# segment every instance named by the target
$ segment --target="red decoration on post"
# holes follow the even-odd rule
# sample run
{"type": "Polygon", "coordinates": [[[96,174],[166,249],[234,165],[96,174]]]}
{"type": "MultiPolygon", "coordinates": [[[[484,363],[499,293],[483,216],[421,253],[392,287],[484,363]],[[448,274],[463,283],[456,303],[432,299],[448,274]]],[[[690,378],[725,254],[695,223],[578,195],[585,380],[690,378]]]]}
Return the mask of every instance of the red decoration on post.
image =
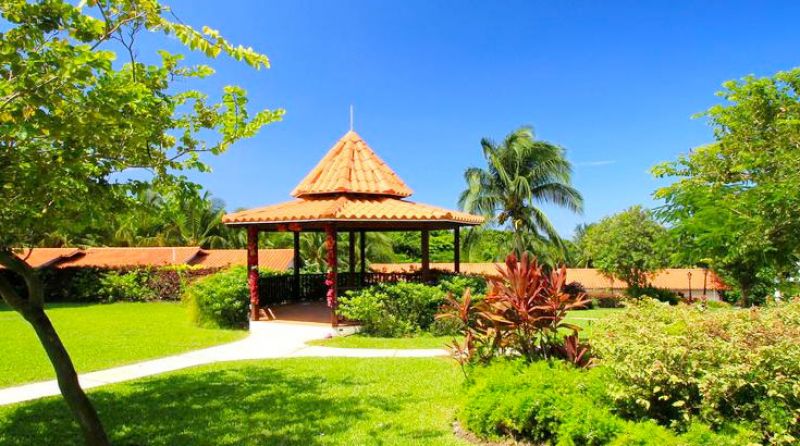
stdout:
{"type": "Polygon", "coordinates": [[[251,308],[250,315],[250,319],[254,321],[258,320],[260,307],[259,309],[258,275],[258,248],[257,244],[258,240],[258,229],[253,226],[247,226],[247,259],[248,281],[251,308]]]}
{"type": "Polygon", "coordinates": [[[336,230],[330,225],[325,226],[326,236],[326,240],[327,258],[328,270],[325,283],[328,287],[327,296],[327,303],[332,312],[332,324],[336,326],[337,318],[335,313],[337,304],[336,286],[337,274],[336,230]]]}

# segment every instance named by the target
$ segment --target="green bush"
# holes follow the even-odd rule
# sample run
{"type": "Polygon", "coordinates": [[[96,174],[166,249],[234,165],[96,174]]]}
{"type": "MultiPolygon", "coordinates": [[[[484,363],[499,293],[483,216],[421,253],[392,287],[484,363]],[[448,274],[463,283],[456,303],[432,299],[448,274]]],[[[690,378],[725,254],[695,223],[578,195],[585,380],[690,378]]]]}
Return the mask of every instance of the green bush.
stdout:
{"type": "Polygon", "coordinates": [[[133,270],[131,271],[109,271],[104,273],[100,276],[99,283],[98,297],[107,302],[112,302],[120,300],[129,301],[144,301],[156,299],[158,297],[154,291],[147,285],[151,277],[146,270],[133,270]]]}
{"type": "Polygon", "coordinates": [[[439,282],[439,287],[446,293],[452,293],[453,296],[462,296],[466,289],[470,289],[473,296],[485,295],[487,291],[487,281],[483,276],[473,275],[464,275],[462,274],[443,277],[439,282]]]}
{"type": "Polygon", "coordinates": [[[356,291],[349,291],[339,301],[339,313],[348,319],[360,321],[363,333],[374,336],[401,337],[427,330],[433,325],[435,314],[444,302],[445,294],[439,287],[413,283],[398,283],[394,284],[382,284],[356,291]]]}
{"type": "Polygon", "coordinates": [[[594,327],[593,346],[603,365],[612,370],[615,379],[609,382],[610,394],[622,415],[631,418],[648,417],[683,430],[690,420],[699,420],[717,428],[732,423],[746,423],[759,432],[763,441],[772,444],[796,444],[800,437],[800,314],[800,301],[758,309],[729,309],[709,310],[699,306],[680,305],[673,307],[648,299],[601,321],[594,327]]]}
{"type": "Polygon", "coordinates": [[[671,305],[677,305],[681,300],[680,296],[672,290],[649,286],[645,287],[628,287],[625,292],[628,297],[636,299],[640,299],[648,297],[659,301],[668,303],[671,305]]]}
{"type": "Polygon", "coordinates": [[[466,428],[485,438],[492,439],[505,436],[538,444],[551,444],[560,446],[597,445],[633,446],[637,445],[660,446],[681,445],[716,446],[750,445],[756,437],[752,432],[740,427],[727,427],[716,433],[707,425],[697,422],[691,424],[685,433],[680,434],[657,424],[652,420],[625,420],[617,414],[606,390],[607,383],[614,379],[612,370],[601,367],[590,369],[577,369],[560,362],[539,361],[530,364],[514,361],[496,361],[490,365],[474,369],[459,418],[466,428]]]}
{"type": "Polygon", "coordinates": [[[245,267],[240,266],[230,268],[204,277],[195,281],[187,287],[183,295],[183,299],[188,305],[191,317],[198,325],[206,327],[233,328],[247,327],[249,302],[249,292],[246,278],[247,272],[245,267]]]}
{"type": "Polygon", "coordinates": [[[610,409],[602,404],[604,397],[605,369],[597,368],[588,371],[570,367],[558,362],[551,364],[541,361],[526,365],[522,362],[496,361],[492,365],[475,369],[460,418],[467,428],[484,437],[492,438],[503,435],[535,442],[549,442],[566,445],[570,444],[599,445],[609,443],[624,427],[624,421],[613,415],[610,409]]]}

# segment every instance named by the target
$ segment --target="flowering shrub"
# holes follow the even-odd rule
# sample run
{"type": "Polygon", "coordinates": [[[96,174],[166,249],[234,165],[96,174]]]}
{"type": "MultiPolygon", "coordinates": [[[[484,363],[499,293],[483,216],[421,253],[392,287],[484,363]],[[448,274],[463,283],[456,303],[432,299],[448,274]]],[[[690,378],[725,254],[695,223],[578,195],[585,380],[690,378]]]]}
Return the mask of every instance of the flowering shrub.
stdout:
{"type": "Polygon", "coordinates": [[[610,394],[623,417],[649,417],[661,423],[682,428],[694,420],[700,420],[716,428],[731,422],[748,422],[761,433],[763,442],[771,444],[796,444],[800,439],[800,301],[761,309],[705,309],[701,306],[680,305],[675,308],[647,299],[625,311],[599,322],[595,327],[592,344],[603,365],[613,371],[614,380],[609,382],[610,394]]]}
{"type": "Polygon", "coordinates": [[[477,303],[467,291],[461,300],[449,297],[438,319],[459,321],[464,340],[462,344],[454,341],[453,354],[461,363],[475,360],[485,362],[497,356],[521,356],[529,361],[554,357],[565,358],[578,365],[589,365],[588,347],[578,341],[578,326],[565,322],[567,311],[583,307],[588,303],[583,293],[574,298],[562,290],[566,277],[566,268],[561,268],[547,274],[540,265],[526,254],[519,260],[512,254],[506,258],[505,268],[498,268],[499,277],[489,279],[490,289],[485,299],[477,303]]]}

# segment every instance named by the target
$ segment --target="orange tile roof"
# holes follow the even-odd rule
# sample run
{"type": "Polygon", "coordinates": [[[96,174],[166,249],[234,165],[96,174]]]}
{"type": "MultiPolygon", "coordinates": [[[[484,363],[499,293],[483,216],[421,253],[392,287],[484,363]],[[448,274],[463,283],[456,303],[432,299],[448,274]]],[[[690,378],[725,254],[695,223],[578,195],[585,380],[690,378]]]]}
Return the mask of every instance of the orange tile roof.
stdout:
{"type": "MultiPolygon", "coordinates": [[[[192,262],[193,265],[197,265],[209,268],[217,268],[247,264],[247,251],[244,249],[202,249],[199,254],[192,262]]],[[[274,271],[287,271],[293,264],[293,249],[258,249],[258,262],[259,268],[274,271]]]]}
{"type": "Polygon", "coordinates": [[[465,213],[389,197],[356,197],[343,195],[338,197],[326,198],[300,199],[275,205],[247,210],[225,215],[221,221],[230,224],[263,222],[267,223],[319,221],[352,221],[356,220],[371,221],[424,221],[451,222],[469,225],[476,225],[484,222],[482,217],[465,213]]]}
{"type": "Polygon", "coordinates": [[[199,254],[200,247],[92,247],[86,249],[84,255],[67,262],[60,263],[57,267],[90,267],[113,268],[141,266],[156,266],[179,265],[188,263],[199,254]]]}
{"type": "Polygon", "coordinates": [[[296,187],[292,192],[293,197],[304,197],[321,194],[338,194],[345,193],[379,195],[398,197],[409,197],[413,192],[388,165],[377,155],[357,133],[351,130],[342,137],[296,187]]]}
{"type": "MultiPolygon", "coordinates": [[[[678,269],[665,269],[656,274],[651,281],[654,287],[676,290],[689,289],[690,283],[688,273],[691,273],[691,288],[695,290],[703,288],[703,280],[706,270],[699,268],[682,268],[678,269]]],[[[624,282],[617,280],[612,280],[605,276],[596,269],[586,268],[567,268],[567,282],[575,281],[580,283],[587,289],[623,289],[628,287],[624,282]]],[[[496,276],[498,263],[461,263],[460,268],[462,273],[489,276],[496,276]]],[[[397,263],[395,264],[371,264],[370,268],[374,271],[383,272],[406,272],[417,271],[421,267],[419,263],[397,263]]],[[[727,288],[714,272],[709,270],[707,284],[708,290],[722,290],[727,288]]],[[[453,271],[453,265],[450,261],[445,263],[431,263],[429,268],[446,271],[453,271]]]]}
{"type": "Polygon", "coordinates": [[[81,254],[83,251],[79,248],[34,248],[32,249],[26,249],[15,251],[15,254],[26,261],[30,265],[35,268],[49,266],[60,261],[74,257],[81,254]]]}

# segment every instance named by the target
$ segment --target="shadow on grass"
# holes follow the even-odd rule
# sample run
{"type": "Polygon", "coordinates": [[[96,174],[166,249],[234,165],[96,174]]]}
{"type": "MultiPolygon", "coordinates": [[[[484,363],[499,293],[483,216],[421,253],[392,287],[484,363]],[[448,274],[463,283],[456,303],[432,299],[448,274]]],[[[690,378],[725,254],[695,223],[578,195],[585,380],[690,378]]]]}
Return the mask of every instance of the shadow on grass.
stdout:
{"type": "MultiPolygon", "coordinates": [[[[242,365],[230,369],[193,371],[114,386],[106,390],[92,392],[90,396],[100,413],[114,445],[228,445],[251,444],[309,445],[343,443],[350,437],[376,436],[376,443],[390,429],[393,436],[411,439],[413,443],[442,436],[441,431],[403,423],[391,423],[392,413],[401,410],[406,404],[419,404],[419,395],[403,393],[385,397],[370,390],[366,396],[358,387],[374,389],[377,381],[363,376],[334,378],[327,382],[323,375],[291,376],[285,372],[268,366],[242,365]],[[347,432],[357,420],[368,420],[359,426],[360,432],[347,432]],[[343,392],[344,387],[355,390],[343,392]]],[[[60,445],[81,444],[80,432],[60,397],[30,403],[0,411],[0,445],[56,444],[60,445]]]]}

